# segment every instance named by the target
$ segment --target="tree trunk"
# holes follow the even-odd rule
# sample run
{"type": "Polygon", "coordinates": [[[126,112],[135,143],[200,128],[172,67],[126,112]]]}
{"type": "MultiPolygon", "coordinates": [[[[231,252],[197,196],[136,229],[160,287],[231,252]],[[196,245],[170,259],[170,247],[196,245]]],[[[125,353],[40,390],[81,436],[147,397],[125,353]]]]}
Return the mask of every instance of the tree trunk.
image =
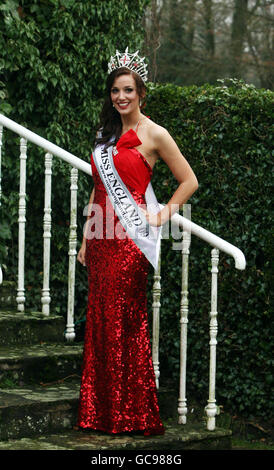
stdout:
{"type": "Polygon", "coordinates": [[[145,33],[146,33],[145,38],[144,52],[145,56],[149,59],[150,66],[149,67],[149,77],[148,77],[150,81],[155,81],[157,74],[157,52],[161,44],[161,32],[160,23],[162,8],[157,0],[151,0],[150,5],[147,9],[143,21],[145,33]]]}
{"type": "Polygon", "coordinates": [[[246,37],[246,28],[247,14],[248,0],[235,0],[234,5],[234,11],[232,24],[231,37],[231,59],[230,72],[233,77],[240,78],[242,75],[242,55],[244,48],[244,41],[246,37]]]}
{"type": "Polygon", "coordinates": [[[206,32],[205,37],[205,44],[207,52],[210,57],[213,57],[215,52],[215,47],[214,26],[214,21],[212,11],[212,0],[204,0],[204,12],[206,32]]]}

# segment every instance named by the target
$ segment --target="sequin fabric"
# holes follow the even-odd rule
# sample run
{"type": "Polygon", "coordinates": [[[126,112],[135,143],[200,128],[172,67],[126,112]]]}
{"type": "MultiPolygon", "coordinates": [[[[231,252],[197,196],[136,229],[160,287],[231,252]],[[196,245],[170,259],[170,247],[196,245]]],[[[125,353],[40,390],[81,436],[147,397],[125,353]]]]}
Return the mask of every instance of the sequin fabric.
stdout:
{"type": "MultiPolygon", "coordinates": [[[[106,198],[107,194],[91,156],[91,161],[95,190],[94,204],[100,205],[103,212],[103,237],[87,240],[86,261],[89,286],[82,373],[79,404],[78,423],[79,428],[99,430],[109,433],[118,433],[140,431],[145,435],[164,434],[165,430],[160,417],[152,358],[147,311],[147,300],[146,293],[149,262],[137,246],[127,235],[118,218],[106,198]],[[108,233],[109,222],[114,219],[115,238],[108,233]]],[[[152,171],[148,163],[135,147],[141,144],[136,132],[130,130],[120,138],[117,144],[118,154],[113,158],[116,168],[137,203],[145,204],[145,189],[151,177],[152,171]]]]}

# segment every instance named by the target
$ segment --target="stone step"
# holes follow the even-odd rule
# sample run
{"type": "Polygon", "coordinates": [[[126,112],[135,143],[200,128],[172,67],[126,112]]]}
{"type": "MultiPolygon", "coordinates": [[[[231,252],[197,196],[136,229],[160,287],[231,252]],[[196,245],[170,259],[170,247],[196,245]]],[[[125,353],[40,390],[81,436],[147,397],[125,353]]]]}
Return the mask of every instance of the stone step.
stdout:
{"type": "MultiPolygon", "coordinates": [[[[60,380],[47,385],[30,385],[18,388],[0,389],[0,440],[15,439],[23,437],[31,437],[37,434],[60,432],[71,428],[76,424],[79,400],[80,377],[74,377],[73,379],[67,380],[60,380]]],[[[177,397],[176,391],[169,386],[161,386],[158,392],[158,397],[160,412],[162,419],[177,418],[177,397]]]]}
{"type": "Polygon", "coordinates": [[[0,346],[0,388],[20,387],[27,384],[42,383],[46,383],[58,380],[74,374],[81,376],[82,357],[83,349],[83,344],[79,343],[66,343],[62,344],[58,343],[44,343],[40,344],[35,344],[30,346],[26,345],[8,347],[6,346],[0,346]]]}
{"type": "MultiPolygon", "coordinates": [[[[143,451],[176,451],[176,456],[178,451],[191,450],[231,450],[231,431],[226,429],[216,428],[215,431],[207,431],[203,425],[192,424],[180,425],[173,420],[162,420],[165,427],[165,434],[156,436],[144,436],[140,434],[132,433],[128,434],[124,433],[113,435],[97,431],[77,431],[72,429],[58,434],[52,434],[36,436],[31,438],[13,439],[0,442],[0,450],[76,450],[97,451],[98,457],[98,450],[103,452],[116,451],[125,452],[123,455],[131,456],[126,452],[143,451]]],[[[177,464],[185,462],[184,456],[180,462],[177,456],[177,464]]],[[[94,454],[89,454],[90,460],[94,454]]],[[[141,456],[139,456],[139,463],[141,463],[141,456]]],[[[150,460],[150,463],[155,463],[155,461],[150,460]]]]}
{"type": "Polygon", "coordinates": [[[51,342],[55,343],[64,341],[65,322],[63,317],[54,315],[46,316],[40,312],[24,312],[22,313],[15,310],[0,310],[0,346],[31,345],[43,342],[51,342]]]}
{"type": "Polygon", "coordinates": [[[176,449],[182,448],[199,449],[221,449],[230,448],[231,430],[218,428],[214,431],[207,431],[205,419],[198,422],[190,420],[186,425],[177,425],[177,402],[174,391],[163,387],[158,390],[158,397],[161,417],[167,430],[164,436],[145,436],[132,433],[127,435],[123,433],[112,436],[100,431],[77,431],[73,429],[77,421],[79,398],[80,380],[65,381],[47,386],[31,386],[15,389],[0,390],[0,449],[37,449],[41,450],[84,449],[176,449]],[[170,402],[173,402],[173,418],[170,414],[170,402]]]}
{"type": "Polygon", "coordinates": [[[10,389],[0,389],[0,440],[6,440],[11,438],[16,439],[24,437],[30,437],[41,434],[59,432],[72,428],[76,421],[78,401],[79,397],[79,386],[80,380],[77,381],[56,383],[49,386],[36,385],[10,389]]]}

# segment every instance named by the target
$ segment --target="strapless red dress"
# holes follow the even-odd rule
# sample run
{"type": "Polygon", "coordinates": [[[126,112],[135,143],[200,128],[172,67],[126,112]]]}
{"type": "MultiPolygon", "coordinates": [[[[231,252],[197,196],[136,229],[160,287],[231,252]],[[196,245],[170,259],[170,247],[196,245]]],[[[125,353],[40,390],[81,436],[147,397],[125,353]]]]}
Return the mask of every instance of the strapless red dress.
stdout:
{"type": "MultiPolygon", "coordinates": [[[[147,299],[146,292],[149,261],[136,245],[127,235],[114,211],[106,201],[107,194],[91,155],[92,172],[95,186],[95,194],[93,203],[100,206],[103,214],[101,227],[103,236],[87,240],[86,259],[89,286],[84,345],[82,378],[80,392],[78,420],[78,427],[104,431],[108,433],[120,433],[132,431],[143,431],[144,435],[157,434],[164,434],[165,430],[160,418],[155,377],[153,366],[147,312],[147,299]],[[115,237],[106,232],[113,221],[115,237]]],[[[123,181],[138,204],[145,204],[145,192],[152,175],[152,169],[140,152],[134,148],[142,144],[135,131],[130,130],[119,139],[116,146],[118,153],[113,157],[115,166],[123,181]]],[[[90,229],[94,229],[95,223],[90,229]]]]}

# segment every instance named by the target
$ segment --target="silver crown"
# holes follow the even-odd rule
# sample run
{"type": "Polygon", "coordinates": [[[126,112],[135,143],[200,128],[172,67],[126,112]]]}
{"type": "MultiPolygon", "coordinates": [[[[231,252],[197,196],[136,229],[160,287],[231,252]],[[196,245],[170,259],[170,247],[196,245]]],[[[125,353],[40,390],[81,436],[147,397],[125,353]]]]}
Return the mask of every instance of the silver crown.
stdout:
{"type": "Polygon", "coordinates": [[[141,58],[138,56],[139,50],[134,53],[128,53],[128,46],[124,53],[120,53],[117,49],[115,56],[111,56],[110,60],[108,64],[108,73],[110,73],[114,70],[123,67],[125,67],[133,71],[139,75],[145,83],[147,81],[147,77],[148,73],[147,68],[147,64],[144,62],[145,58],[141,58]]]}

